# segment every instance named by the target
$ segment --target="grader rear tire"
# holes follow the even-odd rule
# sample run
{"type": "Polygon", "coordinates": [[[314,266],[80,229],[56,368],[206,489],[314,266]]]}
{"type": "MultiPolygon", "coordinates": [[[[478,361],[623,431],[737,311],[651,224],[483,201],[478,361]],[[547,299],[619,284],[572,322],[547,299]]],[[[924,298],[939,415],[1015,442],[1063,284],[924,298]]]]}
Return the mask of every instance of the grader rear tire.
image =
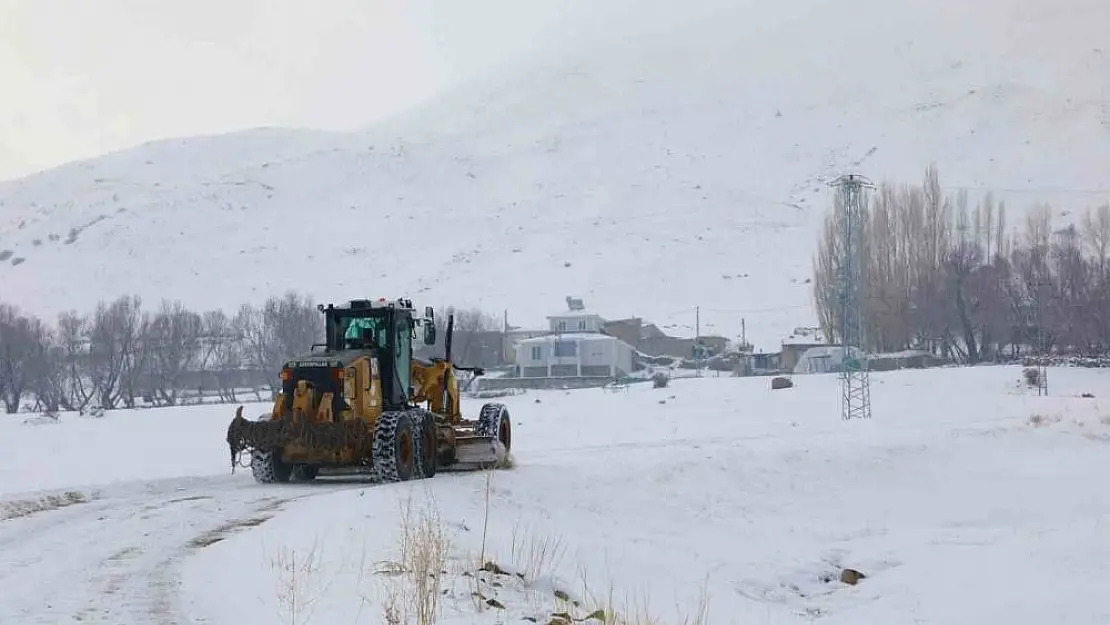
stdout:
{"type": "Polygon", "coordinates": [[[319,467],[305,464],[297,464],[292,466],[291,480],[295,482],[306,482],[315,480],[318,474],[319,467]]]}
{"type": "Polygon", "coordinates": [[[286,483],[290,481],[293,471],[292,465],[286,463],[281,460],[281,453],[280,449],[263,451],[252,451],[250,465],[253,476],[258,483],[268,484],[273,483],[286,483]]]}
{"type": "Polygon", "coordinates": [[[379,480],[386,483],[406,481],[419,477],[421,468],[422,440],[420,421],[413,411],[399,411],[397,412],[383,412],[378,421],[372,449],[374,472],[379,480]]]}

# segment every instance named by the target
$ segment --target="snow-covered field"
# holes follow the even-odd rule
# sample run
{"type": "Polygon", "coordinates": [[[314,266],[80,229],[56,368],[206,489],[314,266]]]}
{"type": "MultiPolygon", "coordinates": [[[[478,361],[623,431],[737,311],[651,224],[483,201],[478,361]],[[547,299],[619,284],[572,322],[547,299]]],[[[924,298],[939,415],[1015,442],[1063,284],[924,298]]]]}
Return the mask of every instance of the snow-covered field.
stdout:
{"type": "Polygon", "coordinates": [[[418,108],[357,133],[321,133],[275,129],[160,142],[0,184],[0,297],[51,318],[62,309],[92,310],[98,300],[135,292],[153,307],[163,298],[179,298],[192,308],[237,307],[295,287],[327,302],[360,297],[412,297],[418,304],[480,306],[525,327],[542,327],[571,294],[610,319],[638,315],[660,324],[679,324],[692,337],[697,304],[703,332],[736,336],[746,318],[747,337],[770,350],[796,326],[813,325],[810,286],[812,250],[832,193],[824,183],[848,170],[899,183],[919,183],[926,165],[936,163],[946,192],[966,188],[973,201],[990,190],[1007,202],[1012,227],[1033,202],[1047,201],[1072,217],[1110,197],[1110,49],[1105,42],[1110,5],[1103,0],[862,0],[777,2],[692,0],[677,5],[647,0],[624,0],[583,12],[558,30],[567,50],[527,59],[518,68],[464,84],[418,108]]]}
{"type": "Polygon", "coordinates": [[[1049,369],[1050,397],[1021,387],[1019,367],[983,367],[873,374],[873,420],[841,422],[835,375],[797,376],[794,389],[772,391],[766,378],[677,379],[664,389],[549,391],[508,398],[514,425],[515,468],[491,473],[441,474],[431,480],[384,486],[337,478],[304,485],[257,486],[245,470],[231,475],[224,438],[229,407],[112,412],[97,420],[63,414],[59,423],[34,425],[17,415],[0,420],[0,498],[5,502],[0,529],[0,623],[151,623],[257,625],[273,623],[381,623],[391,595],[402,597],[406,577],[384,573],[400,555],[401,508],[410,498],[412,529],[433,509],[447,551],[438,604],[444,622],[513,623],[529,617],[544,625],[560,610],[580,617],[600,606],[646,611],[668,623],[696,613],[704,589],[711,623],[1100,623],[1110,617],[1103,595],[1110,581],[1110,491],[1101,486],[1110,464],[1110,411],[1105,402],[1110,372],[1086,369],[1049,369]],[[836,580],[842,567],[867,575],[854,587],[836,580]],[[477,572],[483,554],[507,574],[477,572]],[[289,598],[313,612],[289,618],[289,598]]]}

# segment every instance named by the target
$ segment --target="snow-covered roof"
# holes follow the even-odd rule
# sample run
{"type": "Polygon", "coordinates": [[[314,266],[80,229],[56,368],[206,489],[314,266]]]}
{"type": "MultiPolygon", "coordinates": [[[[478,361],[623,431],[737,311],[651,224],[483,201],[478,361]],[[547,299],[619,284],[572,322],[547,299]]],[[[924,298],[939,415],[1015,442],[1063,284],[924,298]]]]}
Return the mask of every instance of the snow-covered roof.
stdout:
{"type": "Polygon", "coordinates": [[[574,341],[578,342],[593,341],[617,341],[621,340],[613,336],[597,333],[576,332],[572,333],[550,334],[542,336],[523,339],[517,345],[529,344],[552,343],[558,341],[574,341]]]}
{"type": "Polygon", "coordinates": [[[559,313],[546,316],[548,319],[557,318],[569,318],[592,317],[601,317],[601,314],[586,310],[569,310],[559,313]]]}
{"type": "Polygon", "coordinates": [[[870,359],[891,359],[910,358],[926,356],[927,357],[933,355],[924,350],[912,349],[895,352],[876,353],[870,355],[870,359]]]}
{"type": "Polygon", "coordinates": [[[861,358],[866,358],[866,354],[857,347],[827,346],[811,347],[804,352],[795,367],[793,372],[797,374],[814,373],[826,370],[826,366],[838,367],[842,364],[846,355],[861,358]],[[823,366],[816,363],[821,360],[827,360],[823,366]]]}
{"type": "Polygon", "coordinates": [[[799,327],[794,329],[793,333],[782,341],[782,345],[826,345],[829,343],[820,329],[815,327],[799,327]]]}
{"type": "Polygon", "coordinates": [[[514,328],[505,333],[510,336],[530,336],[546,334],[550,332],[550,330],[546,328],[535,328],[531,329],[523,328],[514,328]]]}

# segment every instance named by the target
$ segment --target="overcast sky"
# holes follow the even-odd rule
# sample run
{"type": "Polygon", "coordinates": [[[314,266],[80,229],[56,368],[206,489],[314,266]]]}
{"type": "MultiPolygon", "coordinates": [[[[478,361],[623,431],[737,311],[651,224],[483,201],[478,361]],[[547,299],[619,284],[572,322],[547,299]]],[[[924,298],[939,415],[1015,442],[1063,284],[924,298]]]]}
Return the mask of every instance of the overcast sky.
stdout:
{"type": "Polygon", "coordinates": [[[227,131],[267,124],[335,129],[355,128],[417,102],[473,72],[484,71],[565,37],[583,1],[443,0],[0,0],[0,180],[15,177],[43,168],[164,137],[227,131]]]}

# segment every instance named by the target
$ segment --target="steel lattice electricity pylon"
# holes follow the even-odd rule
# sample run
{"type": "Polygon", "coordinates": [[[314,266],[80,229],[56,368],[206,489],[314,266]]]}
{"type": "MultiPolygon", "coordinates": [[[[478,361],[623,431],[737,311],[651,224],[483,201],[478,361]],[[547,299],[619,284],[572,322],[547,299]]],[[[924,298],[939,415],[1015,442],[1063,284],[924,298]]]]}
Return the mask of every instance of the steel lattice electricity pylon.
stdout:
{"type": "Polygon", "coordinates": [[[842,400],[842,418],[846,420],[854,418],[871,418],[868,364],[862,350],[862,310],[864,280],[862,275],[863,261],[862,236],[864,224],[865,197],[864,190],[875,187],[866,177],[855,174],[846,174],[828,184],[838,187],[841,234],[843,246],[839,274],[840,336],[843,353],[840,377],[842,400]]]}

